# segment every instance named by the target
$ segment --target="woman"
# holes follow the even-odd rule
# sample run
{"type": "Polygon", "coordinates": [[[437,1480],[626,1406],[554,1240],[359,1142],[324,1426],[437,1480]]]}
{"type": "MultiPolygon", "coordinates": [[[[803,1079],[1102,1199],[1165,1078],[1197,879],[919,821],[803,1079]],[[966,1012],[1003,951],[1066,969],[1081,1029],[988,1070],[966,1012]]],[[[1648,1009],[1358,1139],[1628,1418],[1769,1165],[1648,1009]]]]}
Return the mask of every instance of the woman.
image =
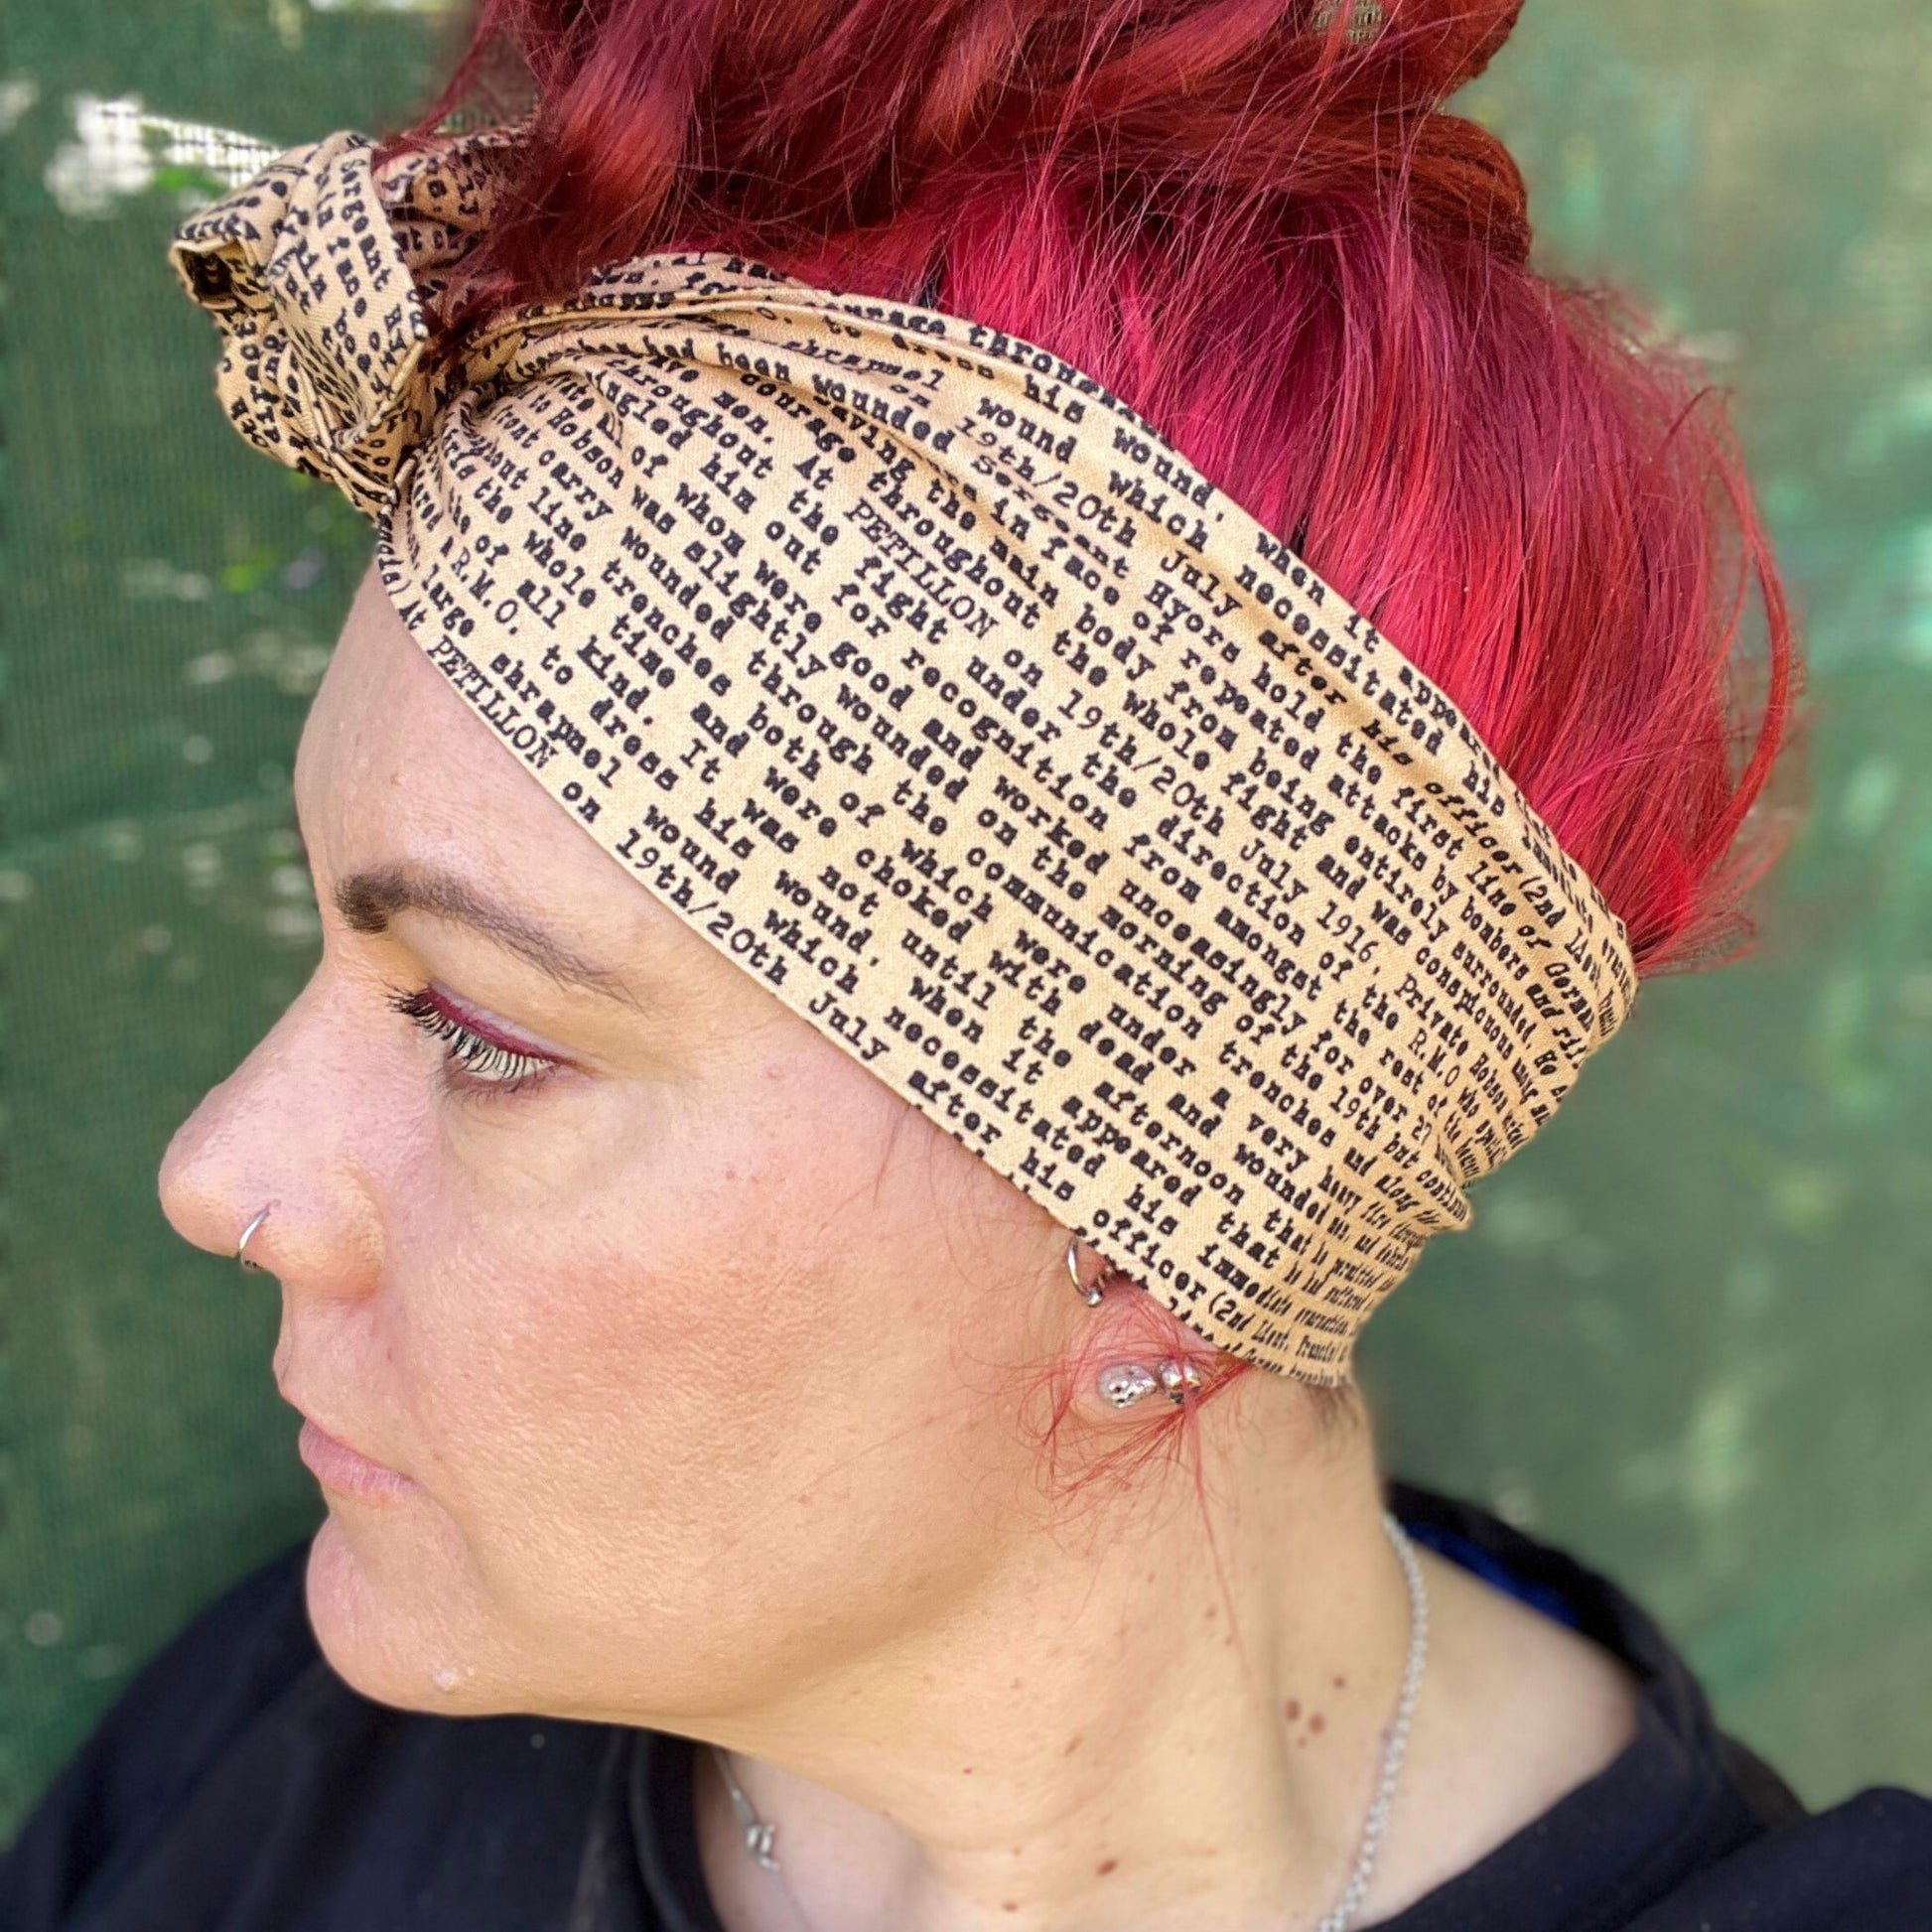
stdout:
{"type": "Polygon", "coordinates": [[[1433,111],[1502,41],[1513,8],[928,8],[851,0],[817,9],[500,4],[412,138],[309,142],[181,228],[175,265],[222,334],[221,396],[251,442],[340,485],[376,523],[377,549],[302,737],[296,794],[326,933],[311,985],[170,1148],[163,1200],[185,1237],[281,1282],[277,1375],[330,1507],[316,1540],[245,1581],[154,1660],[44,1801],[0,1873],[5,1923],[24,1928],[782,1928],[1905,1927],[1932,1904],[1924,1802],[1876,1790],[1817,1818],[1718,1730],[1687,1667],[1615,1587],[1469,1508],[1383,1481],[1348,1367],[1360,1323],[1618,1029],[1642,975],[1710,953],[1769,852],[1737,837],[1788,726],[1789,626],[1735,459],[1673,362],[1632,349],[1607,306],[1530,275],[1520,179],[1490,135],[1433,111]],[[1718,572],[1728,495],[1771,614],[1769,702],[1735,770],[1718,572]],[[536,80],[535,107],[462,136],[436,132],[508,46],[536,80]]]}

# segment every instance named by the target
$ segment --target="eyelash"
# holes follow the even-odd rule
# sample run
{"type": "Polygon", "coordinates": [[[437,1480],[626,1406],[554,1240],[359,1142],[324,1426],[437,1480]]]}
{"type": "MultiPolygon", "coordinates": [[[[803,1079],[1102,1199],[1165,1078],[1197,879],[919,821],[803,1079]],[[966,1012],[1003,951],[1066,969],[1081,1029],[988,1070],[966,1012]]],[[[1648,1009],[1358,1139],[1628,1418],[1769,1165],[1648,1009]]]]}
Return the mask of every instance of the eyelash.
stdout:
{"type": "Polygon", "coordinates": [[[560,1062],[540,1054],[517,1049],[486,1035],[468,1024],[429,986],[413,990],[395,989],[389,996],[389,1006],[444,1045],[444,1077],[460,1091],[495,1095],[513,1094],[537,1083],[556,1070],[560,1062]]]}

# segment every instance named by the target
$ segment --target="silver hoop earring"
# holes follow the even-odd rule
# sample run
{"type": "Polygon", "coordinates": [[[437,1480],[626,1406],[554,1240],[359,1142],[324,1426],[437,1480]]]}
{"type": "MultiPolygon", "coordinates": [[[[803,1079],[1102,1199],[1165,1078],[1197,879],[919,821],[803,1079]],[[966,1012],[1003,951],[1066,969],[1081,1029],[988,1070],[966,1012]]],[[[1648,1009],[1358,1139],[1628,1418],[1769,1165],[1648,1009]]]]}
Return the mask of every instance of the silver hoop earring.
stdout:
{"type": "Polygon", "coordinates": [[[1076,1292],[1089,1307],[1099,1307],[1103,1301],[1106,1287],[1121,1273],[1112,1262],[1103,1260],[1100,1270],[1091,1283],[1083,1282],[1080,1276],[1078,1261],[1078,1237],[1069,1240],[1065,1256],[1067,1271],[1076,1292]]]}
{"type": "Polygon", "coordinates": [[[249,1272],[264,1272],[262,1265],[248,1257],[246,1250],[249,1241],[266,1221],[272,1211],[273,1203],[258,1210],[242,1231],[234,1253],[234,1258],[243,1270],[249,1272]]]}
{"type": "Polygon", "coordinates": [[[1107,1271],[1103,1268],[1101,1276],[1090,1284],[1083,1282],[1080,1277],[1078,1261],[1078,1237],[1069,1240],[1065,1255],[1067,1271],[1075,1290],[1089,1307],[1098,1307],[1103,1299],[1102,1282],[1107,1271]]]}

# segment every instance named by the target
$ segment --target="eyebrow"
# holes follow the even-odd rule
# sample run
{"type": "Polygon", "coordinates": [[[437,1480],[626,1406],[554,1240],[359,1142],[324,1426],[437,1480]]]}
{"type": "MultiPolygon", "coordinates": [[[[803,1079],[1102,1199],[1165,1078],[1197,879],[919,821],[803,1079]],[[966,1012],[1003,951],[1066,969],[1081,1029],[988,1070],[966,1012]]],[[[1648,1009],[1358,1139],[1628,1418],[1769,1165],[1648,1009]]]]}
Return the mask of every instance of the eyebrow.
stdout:
{"type": "Polygon", "coordinates": [[[509,950],[559,983],[576,986],[634,1007],[636,1001],[617,974],[583,957],[560,939],[508,907],[480,893],[457,876],[433,869],[386,867],[355,873],[338,882],[333,896],[339,912],[350,929],[370,935],[386,932],[391,917],[404,910],[417,910],[473,929],[509,950]]]}

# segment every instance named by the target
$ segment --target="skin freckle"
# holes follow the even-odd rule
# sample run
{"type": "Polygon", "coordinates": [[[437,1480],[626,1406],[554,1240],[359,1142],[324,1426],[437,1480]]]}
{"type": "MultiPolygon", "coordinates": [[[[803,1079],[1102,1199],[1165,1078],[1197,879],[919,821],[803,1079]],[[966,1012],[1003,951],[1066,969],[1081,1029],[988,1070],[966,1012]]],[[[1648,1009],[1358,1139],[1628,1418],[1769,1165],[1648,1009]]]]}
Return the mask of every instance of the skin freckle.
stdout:
{"type": "Polygon", "coordinates": [[[1076,1733],[1070,1740],[1062,1755],[1070,1755],[1082,1743],[1083,1733],[1076,1733]]]}
{"type": "Polygon", "coordinates": [[[1309,1727],[1311,1732],[1318,1733],[1324,1729],[1324,1717],[1319,1713],[1315,1713],[1311,1716],[1309,1723],[1309,1727]]]}
{"type": "Polygon", "coordinates": [[[1109,1858],[1099,1863],[1095,1868],[1097,1876],[1106,1876],[1118,1867],[1118,1859],[1109,1858]]]}
{"type": "Polygon", "coordinates": [[[1301,1706],[1299,1700],[1291,1698],[1285,1703],[1284,1714],[1288,1722],[1293,1723],[1298,1721],[1301,1715],[1301,1706]]]}

